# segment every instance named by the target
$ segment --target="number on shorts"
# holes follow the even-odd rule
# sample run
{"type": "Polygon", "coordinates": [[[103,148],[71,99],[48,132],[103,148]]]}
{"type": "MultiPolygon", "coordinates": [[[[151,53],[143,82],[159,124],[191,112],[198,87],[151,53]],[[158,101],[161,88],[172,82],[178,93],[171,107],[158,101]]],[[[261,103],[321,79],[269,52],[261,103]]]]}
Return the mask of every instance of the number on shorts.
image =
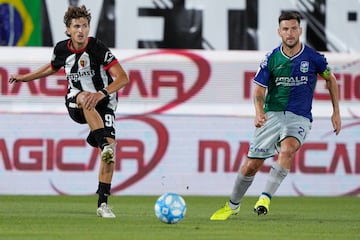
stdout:
{"type": "Polygon", "coordinates": [[[300,130],[298,132],[299,135],[303,137],[304,137],[304,133],[305,131],[303,127],[299,127],[300,130]]]}
{"type": "Polygon", "coordinates": [[[105,119],[105,123],[104,123],[106,127],[112,127],[113,125],[115,120],[113,115],[109,114],[105,114],[104,119],[105,119]]]}

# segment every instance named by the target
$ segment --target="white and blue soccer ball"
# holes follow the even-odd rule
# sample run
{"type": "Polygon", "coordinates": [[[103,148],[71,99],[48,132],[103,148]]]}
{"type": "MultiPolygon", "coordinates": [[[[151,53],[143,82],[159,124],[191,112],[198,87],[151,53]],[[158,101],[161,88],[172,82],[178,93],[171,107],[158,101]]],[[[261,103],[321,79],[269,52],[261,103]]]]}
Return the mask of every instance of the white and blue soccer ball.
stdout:
{"type": "Polygon", "coordinates": [[[185,201],[179,194],[173,193],[166,193],[162,195],[161,195],[157,200],[154,207],[156,217],[162,222],[165,223],[170,224],[174,224],[180,222],[185,216],[187,207],[185,201]]]}

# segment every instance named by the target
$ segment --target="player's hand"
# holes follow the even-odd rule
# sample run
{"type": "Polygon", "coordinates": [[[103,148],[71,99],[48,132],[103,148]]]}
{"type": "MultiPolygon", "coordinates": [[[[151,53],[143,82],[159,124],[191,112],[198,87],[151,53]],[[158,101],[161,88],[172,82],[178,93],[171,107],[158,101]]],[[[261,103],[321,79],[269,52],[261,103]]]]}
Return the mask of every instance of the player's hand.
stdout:
{"type": "Polygon", "coordinates": [[[340,132],[341,128],[341,121],[340,114],[333,114],[331,118],[332,123],[334,130],[334,131],[336,134],[337,136],[340,132]]]}
{"type": "Polygon", "coordinates": [[[266,124],[267,119],[268,119],[266,114],[262,113],[260,114],[256,114],[256,116],[254,122],[256,128],[260,128],[260,127],[264,126],[265,122],[266,124]]]}
{"type": "Polygon", "coordinates": [[[94,92],[96,93],[91,93],[87,94],[84,98],[83,106],[88,110],[93,110],[91,109],[95,108],[99,101],[100,101],[105,97],[102,93],[98,92],[94,92]]]}
{"type": "Polygon", "coordinates": [[[24,81],[21,79],[21,75],[11,75],[9,79],[9,83],[12,84],[14,83],[24,81]]]}

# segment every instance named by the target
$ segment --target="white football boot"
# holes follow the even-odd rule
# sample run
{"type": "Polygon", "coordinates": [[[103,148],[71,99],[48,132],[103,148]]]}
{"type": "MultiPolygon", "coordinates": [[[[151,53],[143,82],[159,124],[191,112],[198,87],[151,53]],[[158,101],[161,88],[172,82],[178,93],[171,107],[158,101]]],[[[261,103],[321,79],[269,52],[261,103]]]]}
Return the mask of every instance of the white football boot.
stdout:
{"type": "Polygon", "coordinates": [[[109,207],[105,202],[100,205],[100,206],[97,210],[97,214],[99,217],[106,218],[114,218],[116,217],[114,213],[112,211],[110,207],[109,207]]]}

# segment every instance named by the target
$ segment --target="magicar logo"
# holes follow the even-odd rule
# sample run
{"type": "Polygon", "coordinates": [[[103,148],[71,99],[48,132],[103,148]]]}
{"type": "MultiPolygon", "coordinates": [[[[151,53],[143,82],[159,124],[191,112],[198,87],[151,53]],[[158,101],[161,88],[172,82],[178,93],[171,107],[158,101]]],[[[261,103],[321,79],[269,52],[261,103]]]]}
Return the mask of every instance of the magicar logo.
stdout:
{"type": "MultiPolygon", "coordinates": [[[[116,120],[116,128],[120,129],[117,138],[115,162],[114,169],[115,173],[113,177],[112,188],[113,193],[121,191],[139,182],[155,169],[163,158],[167,150],[169,143],[169,133],[165,126],[159,120],[145,116],[134,116],[130,117],[118,117],[116,120]]],[[[49,181],[51,187],[56,193],[64,195],[69,194],[75,194],[80,192],[90,194],[93,190],[79,190],[74,182],[70,183],[64,180],[69,175],[80,172],[84,179],[89,175],[96,179],[97,172],[99,167],[99,153],[97,149],[93,148],[88,157],[84,155],[84,149],[87,145],[85,140],[81,142],[86,145],[75,144],[83,150],[80,158],[84,159],[83,163],[75,163],[79,161],[76,156],[72,161],[70,155],[65,155],[65,151],[59,149],[55,150],[57,153],[55,164],[52,164],[53,168],[60,168],[63,170],[58,175],[54,175],[49,181]],[[62,159],[59,165],[59,159],[62,159]]],[[[81,136],[89,134],[87,129],[79,134],[81,136]]],[[[75,147],[74,141],[71,145],[75,147]]]]}
{"type": "Polygon", "coordinates": [[[360,195],[360,144],[358,140],[358,134],[360,126],[360,116],[355,116],[353,120],[347,121],[343,120],[343,125],[340,133],[343,137],[335,135],[332,131],[322,134],[306,142],[299,150],[295,158],[295,163],[290,172],[300,172],[305,175],[295,174],[291,176],[293,189],[295,193],[301,196],[312,195],[326,195],[324,196],[334,195],[345,196],[360,195]],[[339,142],[335,139],[340,137],[342,139],[347,138],[346,142],[339,142]]]}
{"type": "MultiPolygon", "coordinates": [[[[195,96],[200,95],[209,81],[211,73],[211,67],[209,61],[195,52],[182,50],[163,50],[159,51],[147,51],[143,54],[137,55],[133,55],[120,61],[128,75],[130,80],[129,84],[119,91],[119,103],[133,114],[162,113],[175,108],[192,100],[195,96]]],[[[38,81],[33,81],[25,83],[21,83],[11,86],[8,82],[10,71],[5,68],[0,68],[0,76],[2,76],[2,86],[1,90],[2,96],[7,96],[20,95],[23,91],[34,97],[45,96],[58,97],[62,99],[67,92],[67,86],[66,79],[70,81],[78,81],[82,78],[89,78],[94,76],[94,71],[87,71],[87,66],[91,64],[88,58],[82,57],[87,62],[78,62],[79,67],[78,72],[70,73],[66,76],[62,70],[50,77],[46,78],[42,78],[38,81]],[[57,83],[52,85],[50,89],[50,83],[57,83]],[[84,68],[80,67],[84,64],[84,68]]],[[[22,67],[18,69],[18,74],[25,74],[31,71],[31,69],[22,67]]]]}
{"type": "Polygon", "coordinates": [[[122,64],[126,67],[130,81],[128,85],[121,91],[120,97],[123,104],[131,104],[135,102],[146,102],[148,111],[144,113],[161,113],[171,109],[189,100],[201,91],[209,80],[211,71],[209,62],[201,56],[193,52],[178,50],[160,50],[162,51],[149,52],[123,60],[122,64]]]}

